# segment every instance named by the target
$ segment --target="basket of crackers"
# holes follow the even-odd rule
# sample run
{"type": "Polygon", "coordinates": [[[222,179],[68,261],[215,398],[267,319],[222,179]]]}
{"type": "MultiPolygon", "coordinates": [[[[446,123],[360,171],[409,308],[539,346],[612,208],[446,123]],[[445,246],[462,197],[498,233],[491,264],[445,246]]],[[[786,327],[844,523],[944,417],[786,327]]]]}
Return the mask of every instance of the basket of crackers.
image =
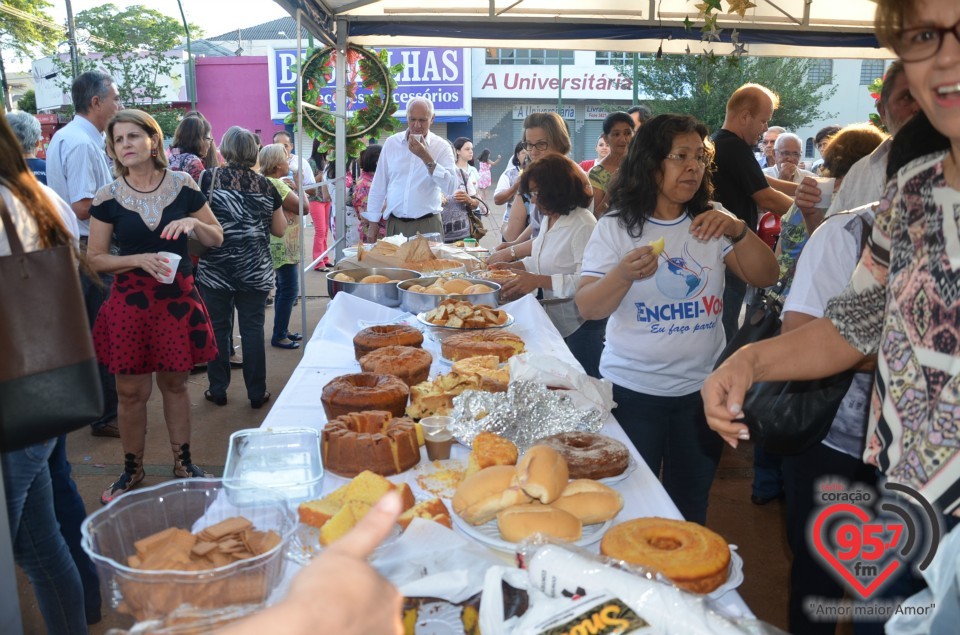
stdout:
{"type": "Polygon", "coordinates": [[[113,608],[138,620],[161,618],[186,603],[199,610],[215,610],[235,605],[264,603],[282,578],[286,547],[297,526],[297,516],[282,499],[265,494],[254,504],[236,508],[229,500],[219,479],[185,479],[165,483],[126,494],[104,508],[88,516],[82,526],[82,546],[96,564],[101,580],[111,592],[109,600],[113,608]]]}

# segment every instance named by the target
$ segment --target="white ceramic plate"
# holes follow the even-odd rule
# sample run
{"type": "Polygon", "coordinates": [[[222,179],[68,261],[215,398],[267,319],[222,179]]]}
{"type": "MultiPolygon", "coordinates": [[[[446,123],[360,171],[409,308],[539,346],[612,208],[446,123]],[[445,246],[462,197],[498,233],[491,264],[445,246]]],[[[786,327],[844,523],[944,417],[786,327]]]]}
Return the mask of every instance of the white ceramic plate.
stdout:
{"type": "Polygon", "coordinates": [[[624,480],[637,469],[638,464],[633,455],[630,454],[627,468],[620,474],[599,479],[597,481],[609,486],[620,482],[624,480]]]}
{"type": "Polygon", "coordinates": [[[731,558],[730,560],[728,578],[726,582],[707,596],[713,599],[718,599],[726,593],[739,587],[742,583],[744,579],[743,572],[743,561],[737,551],[737,545],[729,545],[731,558]]]}
{"type": "Polygon", "coordinates": [[[453,327],[434,324],[425,319],[426,312],[422,312],[416,315],[419,322],[430,327],[461,331],[470,330],[478,330],[493,329],[506,328],[514,323],[514,317],[508,313],[506,321],[503,324],[479,328],[463,327],[453,327]]]}
{"type": "MultiPolygon", "coordinates": [[[[455,526],[468,536],[480,543],[502,552],[514,553],[517,543],[510,542],[501,538],[496,519],[490,521],[482,525],[476,526],[469,524],[455,513],[451,513],[452,519],[455,526]]],[[[581,538],[572,544],[583,547],[599,541],[607,530],[613,523],[613,518],[603,523],[588,525],[584,525],[581,538]]]]}

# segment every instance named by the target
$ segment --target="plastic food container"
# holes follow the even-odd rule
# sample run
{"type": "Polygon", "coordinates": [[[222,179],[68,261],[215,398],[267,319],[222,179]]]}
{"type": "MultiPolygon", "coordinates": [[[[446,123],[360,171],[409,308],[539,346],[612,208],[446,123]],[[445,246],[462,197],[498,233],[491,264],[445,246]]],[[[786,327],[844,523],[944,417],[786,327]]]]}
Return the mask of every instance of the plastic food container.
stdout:
{"type": "Polygon", "coordinates": [[[329,295],[331,299],[338,293],[342,291],[388,307],[396,307],[400,305],[399,293],[396,286],[396,282],[421,277],[420,273],[412,270],[396,268],[356,268],[329,272],[326,277],[329,295]],[[382,275],[388,278],[391,282],[381,283],[362,283],[358,280],[370,275],[382,275]],[[352,278],[354,282],[339,281],[334,279],[338,274],[344,274],[352,278]]]}
{"type": "Polygon", "coordinates": [[[258,503],[265,491],[271,497],[280,496],[293,506],[307,500],[320,498],[324,474],[321,451],[321,437],[318,430],[305,428],[241,429],[231,434],[223,479],[231,504],[242,506],[258,503]]]}
{"type": "Polygon", "coordinates": [[[429,286],[441,276],[432,276],[402,282],[396,285],[399,291],[400,308],[415,315],[419,313],[433,309],[446,299],[466,300],[475,305],[485,304],[496,309],[499,305],[499,294],[501,285],[493,281],[475,278],[461,278],[472,284],[483,284],[493,289],[493,291],[479,294],[453,294],[439,295],[408,291],[409,287],[418,284],[425,287],[429,286]]]}
{"type": "Polygon", "coordinates": [[[240,508],[230,503],[220,479],[190,479],[176,480],[124,494],[109,505],[87,517],[82,525],[82,546],[95,563],[111,607],[138,620],[161,618],[186,603],[200,610],[216,610],[227,606],[264,603],[282,578],[287,545],[297,526],[296,515],[283,499],[261,495],[259,504],[240,508]],[[127,566],[127,558],[136,553],[134,542],[171,527],[183,528],[194,533],[233,516],[245,516],[257,531],[273,530],[281,537],[280,542],[266,553],[219,567],[200,571],[142,570],[127,566]]]}

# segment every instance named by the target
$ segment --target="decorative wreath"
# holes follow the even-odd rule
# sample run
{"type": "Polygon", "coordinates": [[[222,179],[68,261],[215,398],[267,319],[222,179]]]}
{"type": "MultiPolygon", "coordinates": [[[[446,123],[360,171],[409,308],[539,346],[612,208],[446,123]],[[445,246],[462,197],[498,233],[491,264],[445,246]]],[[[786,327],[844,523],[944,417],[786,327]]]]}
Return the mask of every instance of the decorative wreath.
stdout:
{"type": "MultiPolygon", "coordinates": [[[[346,52],[347,72],[345,88],[348,105],[358,100],[358,89],[360,84],[373,92],[365,97],[363,107],[355,109],[346,121],[347,157],[357,157],[367,145],[365,139],[369,137],[377,138],[392,133],[400,127],[400,122],[392,116],[399,108],[393,96],[397,84],[394,77],[404,69],[402,63],[389,67],[388,50],[382,49],[379,53],[357,46],[349,45],[346,52]]],[[[302,85],[302,97],[304,104],[313,104],[324,110],[303,107],[303,130],[310,137],[319,141],[319,151],[332,159],[335,153],[336,131],[336,117],[324,111],[329,109],[322,101],[320,92],[334,77],[337,52],[333,47],[307,50],[305,59],[296,65],[302,85]]],[[[286,123],[297,124],[296,96],[286,103],[292,113],[285,118],[286,123]]]]}

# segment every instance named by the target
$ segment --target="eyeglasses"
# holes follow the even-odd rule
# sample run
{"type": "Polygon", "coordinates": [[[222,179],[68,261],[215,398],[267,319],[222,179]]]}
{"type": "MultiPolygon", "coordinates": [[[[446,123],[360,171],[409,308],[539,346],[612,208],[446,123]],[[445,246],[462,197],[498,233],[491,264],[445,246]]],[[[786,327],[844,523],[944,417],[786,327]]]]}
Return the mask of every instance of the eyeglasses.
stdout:
{"type": "Polygon", "coordinates": [[[802,153],[795,151],[788,151],[776,150],[776,154],[781,156],[794,158],[799,159],[802,153]]]}
{"type": "Polygon", "coordinates": [[[689,155],[685,153],[670,153],[664,158],[672,160],[680,164],[686,164],[690,161],[695,162],[699,167],[704,168],[711,163],[712,158],[705,154],[699,154],[689,155]]]}
{"type": "Polygon", "coordinates": [[[549,145],[549,141],[540,141],[535,143],[523,142],[522,147],[526,150],[531,150],[535,148],[540,151],[544,151],[548,149],[549,145]]]}
{"type": "Polygon", "coordinates": [[[895,50],[903,62],[916,62],[926,60],[936,55],[941,48],[946,34],[951,32],[960,42],[960,20],[950,27],[925,26],[901,30],[897,35],[895,50]]]}

